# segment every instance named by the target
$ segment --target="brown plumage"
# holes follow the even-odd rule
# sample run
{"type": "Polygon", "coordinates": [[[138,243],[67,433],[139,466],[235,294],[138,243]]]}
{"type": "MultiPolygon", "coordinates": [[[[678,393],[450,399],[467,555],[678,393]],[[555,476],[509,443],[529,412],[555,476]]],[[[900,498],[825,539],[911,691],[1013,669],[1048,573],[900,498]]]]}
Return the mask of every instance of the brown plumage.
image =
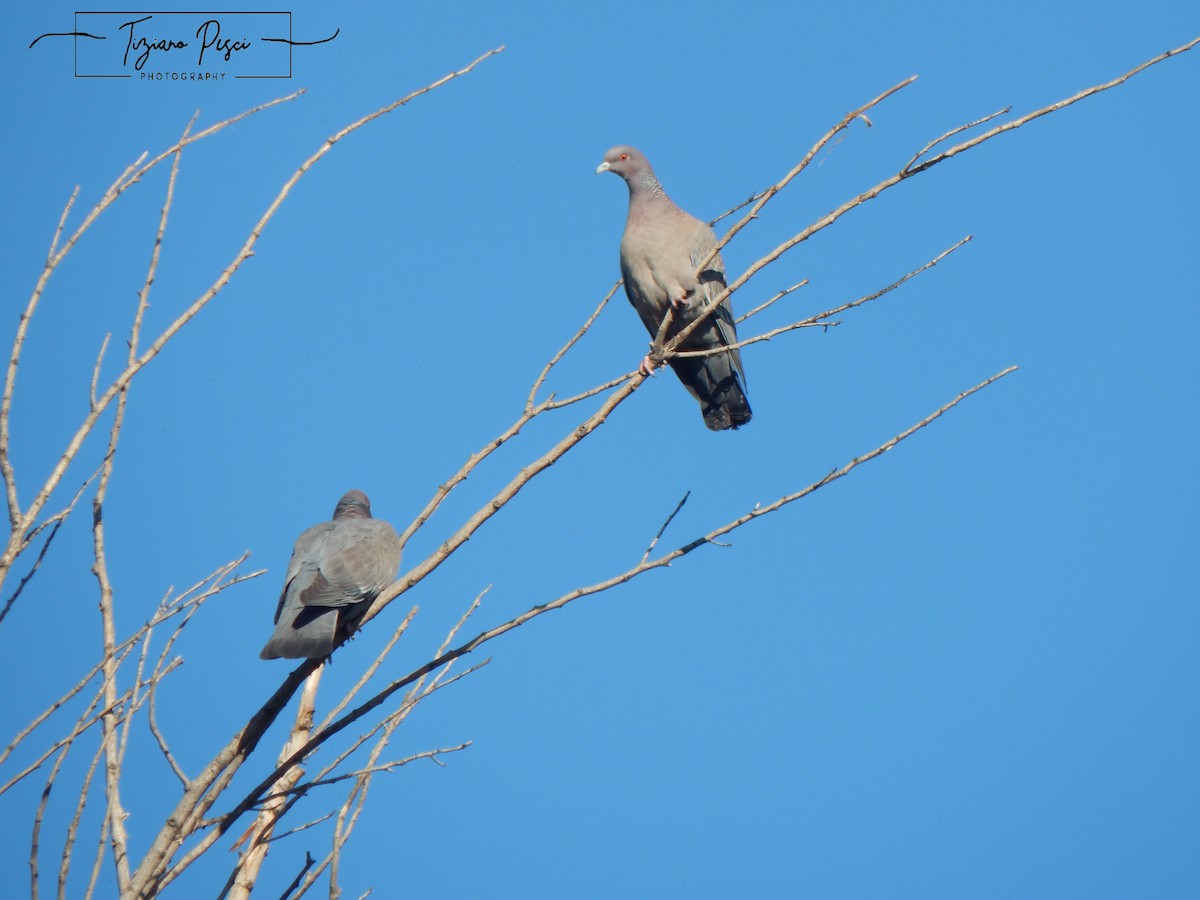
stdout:
{"type": "MultiPolygon", "coordinates": [[[[696,269],[717,242],[711,227],[680,209],[666,194],[645,157],[633,147],[619,146],[610,149],[595,172],[611,171],[621,176],[629,187],[630,199],[628,216],[620,248],[620,265],[626,294],[651,336],[656,335],[670,306],[676,310],[665,338],[669,339],[694,320],[705,306],[726,287],[723,262],[718,254],[697,278],[696,269]]],[[[745,394],[745,381],[730,302],[727,297],[678,349],[688,351],[730,348],[704,357],[674,358],[668,362],[687,390],[700,402],[705,425],[712,430],[734,429],[750,421],[752,413],[745,394]]],[[[643,371],[650,371],[649,358],[643,362],[643,371]]]]}

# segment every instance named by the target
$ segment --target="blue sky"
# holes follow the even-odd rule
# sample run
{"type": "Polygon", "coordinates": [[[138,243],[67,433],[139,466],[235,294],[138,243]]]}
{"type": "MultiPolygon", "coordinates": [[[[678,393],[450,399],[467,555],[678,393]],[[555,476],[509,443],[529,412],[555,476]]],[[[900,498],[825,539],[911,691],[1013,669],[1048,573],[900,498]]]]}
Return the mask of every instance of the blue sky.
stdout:
{"type": "MultiPolygon", "coordinates": [[[[811,283],[762,317],[771,328],[879,289],[970,234],[975,239],[933,270],[824,333],[810,328],[743,351],[755,421],[735,434],[711,434],[675,379],[659,376],[333,660],[322,691],[348,686],[413,602],[422,609],[387,668],[393,678],[424,662],[476,593],[493,586],[465,635],[631,566],[685,490],[692,495],[661,544],[676,547],[861,455],[1006,365],[1021,369],[853,475],[661,571],[533,622],[489,646],[490,665],[426,701],[396,735],[395,756],[473,740],[443,768],[421,762],[377,778],[340,879],[349,895],[504,897],[1188,897],[1200,879],[1200,704],[1196,441],[1200,202],[1199,49],[913,178],[795,250],[736,297],[739,312],[803,277],[811,283]]],[[[6,342],[37,278],[64,202],[79,185],[74,224],[137,155],[167,148],[199,108],[198,128],[302,87],[306,94],[186,150],[146,328],[159,330],[219,275],[286,178],[337,129],[502,44],[508,48],[472,73],[347,137],[301,181],[228,287],[135,382],[106,511],[121,630],[137,628],[169,585],[186,586],[248,549],[267,575],[221,596],[185,630],[159,713],[186,770],[196,771],[291,670],[259,659],[293,539],[354,486],[368,492],[376,514],[402,528],[464,459],[516,418],[533,378],[615,281],[627,191],[617,178],[591,174],[611,144],[640,146],[679,205],[708,219],[778,179],[845,113],[910,75],[920,76],[829,149],[723,255],[735,273],[836,205],[896,171],[929,139],[1008,105],[1018,115],[1109,79],[1200,34],[1194,4],[728,4],[634,6],[446,3],[292,6],[297,38],[339,37],[296,54],[293,78],[202,85],[73,79],[70,43],[30,40],[71,26],[73,7],[49,2],[9,13],[3,78],[6,342]]],[[[160,168],[107,212],[52,279],[24,353],[13,411],[13,458],[25,502],[85,412],[88,382],[103,335],[113,333],[111,378],[141,285],[167,180],[160,168]]],[[[99,655],[87,505],[70,522],[0,630],[5,732],[13,733],[76,680],[99,655]]],[[[531,427],[475,474],[406,549],[403,570],[417,564],[519,469],[583,418],[572,409],[531,427]]],[[[566,394],[632,369],[646,349],[644,330],[620,294],[551,385],[566,394]]],[[[176,785],[147,737],[125,787],[134,847],[159,828],[176,785]]],[[[2,884],[26,884],[29,820],[42,780],[4,796],[2,884]]],[[[317,828],[274,845],[261,889],[273,897],[328,839],[317,828]]],[[[233,858],[221,849],[177,886],[177,896],[212,896],[233,858]]],[[[104,450],[97,435],[67,488],[78,486],[104,450]]],[[[309,819],[340,803],[341,791],[310,798],[309,819]]]]}

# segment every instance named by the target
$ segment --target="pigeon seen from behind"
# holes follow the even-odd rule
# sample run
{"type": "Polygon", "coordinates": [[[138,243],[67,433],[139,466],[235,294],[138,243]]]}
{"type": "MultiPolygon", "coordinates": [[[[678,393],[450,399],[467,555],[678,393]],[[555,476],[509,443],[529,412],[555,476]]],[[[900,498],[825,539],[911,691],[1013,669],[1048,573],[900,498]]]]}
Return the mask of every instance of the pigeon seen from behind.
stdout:
{"type": "MultiPolygon", "coordinates": [[[[664,340],[668,340],[697,318],[705,306],[726,287],[723,263],[718,253],[697,277],[696,269],[717,243],[712,228],[679,208],[666,194],[644,155],[632,146],[618,146],[608,150],[596,173],[611,171],[623,177],[629,189],[629,211],[620,247],[620,266],[626,294],[650,334],[655,337],[669,308],[676,310],[664,340]]],[[[671,358],[669,364],[689,392],[699,401],[706,427],[715,431],[738,428],[750,421],[752,413],[745,393],[745,380],[731,306],[727,297],[677,349],[681,351],[718,350],[706,356],[671,358]]],[[[654,366],[647,355],[640,368],[648,375],[654,366]]]]}
{"type": "Polygon", "coordinates": [[[331,520],[313,526],[302,533],[295,543],[275,615],[276,628],[260,654],[261,659],[325,658],[351,634],[372,601],[396,578],[401,556],[401,541],[393,528],[386,522],[371,517],[369,500],[361,490],[350,490],[339,499],[331,520]]]}

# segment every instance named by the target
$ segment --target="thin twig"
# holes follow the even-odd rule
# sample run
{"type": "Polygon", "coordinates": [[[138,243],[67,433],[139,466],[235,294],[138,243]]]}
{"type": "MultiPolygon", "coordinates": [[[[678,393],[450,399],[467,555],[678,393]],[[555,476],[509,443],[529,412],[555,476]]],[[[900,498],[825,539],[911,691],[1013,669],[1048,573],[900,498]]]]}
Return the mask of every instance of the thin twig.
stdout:
{"type": "Polygon", "coordinates": [[[690,490],[688,490],[681,499],[673,510],[666,519],[648,546],[642,558],[642,563],[646,562],[657,544],[672,521],[682,508],[690,496],[690,490]]]}
{"type": "Polygon", "coordinates": [[[38,900],[40,895],[39,870],[40,839],[42,826],[45,813],[56,778],[69,751],[69,747],[64,747],[56,759],[50,770],[39,800],[33,820],[29,857],[30,877],[30,894],[31,900],[38,900]]]}
{"type": "Polygon", "coordinates": [[[89,408],[94,408],[96,403],[96,390],[99,379],[100,371],[107,348],[111,337],[111,333],[107,333],[104,338],[95,363],[89,389],[89,408]]]}
{"type": "Polygon", "coordinates": [[[580,339],[588,332],[595,321],[611,299],[622,282],[618,280],[610,289],[573,337],[558,351],[544,367],[532,386],[526,400],[524,411],[528,415],[532,412],[537,392],[553,368],[580,339]]]}
{"type": "Polygon", "coordinates": [[[301,784],[287,789],[286,793],[304,794],[316,787],[326,786],[352,779],[359,779],[366,775],[371,775],[390,771],[421,759],[429,759],[441,766],[446,765],[438,760],[437,756],[463,750],[472,745],[473,741],[466,741],[455,746],[423,751],[416,753],[404,758],[387,763],[369,766],[359,770],[301,784]]]}
{"type": "Polygon", "coordinates": [[[871,294],[863,296],[807,318],[731,344],[699,351],[675,351],[672,355],[679,358],[702,357],[725,352],[730,349],[736,349],[755,343],[767,341],[778,335],[802,328],[815,327],[832,327],[841,323],[834,321],[829,318],[878,299],[903,285],[909,280],[934,267],[952,253],[973,239],[969,235],[918,268],[909,272],[894,282],[871,294]]]}
{"type": "Polygon", "coordinates": [[[78,797],[75,810],[67,829],[60,863],[57,893],[59,900],[66,900],[66,884],[75,841],[78,833],[78,829],[86,803],[93,777],[104,752],[104,748],[100,746],[96,750],[85,774],[78,797]]]}
{"type": "Polygon", "coordinates": [[[442,654],[404,677],[395,681],[318,734],[249,792],[244,799],[225,816],[212,834],[223,833],[242,815],[256,804],[289,768],[312,753],[316,748],[384,702],[395,693],[431,672],[547,612],[559,609],[579,598],[608,590],[652,570],[669,566],[672,562],[762,516],[777,510],[848,474],[860,465],[878,457],[938,419],[965,399],[1016,370],[1012,365],[962,393],[908,429],[801,490],[785,496],[766,506],[761,506],[691,542],[656,559],[643,562],[620,574],[601,582],[571,591],[550,602],[535,606],[518,616],[479,635],[455,649],[442,654]]]}
{"type": "Polygon", "coordinates": [[[380,666],[392,650],[399,639],[406,631],[420,607],[413,606],[397,628],[393,632],[385,646],[367,668],[353,687],[348,691],[320,724],[318,730],[336,718],[360,691],[374,676],[380,666]]]}
{"type": "Polygon", "coordinates": [[[765,193],[765,191],[760,191],[753,194],[748,198],[740,203],[720,214],[709,222],[710,227],[715,227],[715,225],[727,217],[739,211],[750,204],[760,199],[765,193]]]}
{"type": "MultiPolygon", "coordinates": [[[[21,316],[7,367],[3,392],[0,396],[0,474],[4,480],[10,527],[15,533],[22,520],[14,470],[9,455],[10,440],[9,425],[17,368],[30,320],[36,308],[40,291],[35,289],[34,297],[21,316]]],[[[80,187],[76,186],[64,207],[52,238],[42,278],[46,279],[53,268],[56,251],[64,229],[67,218],[79,194],[80,187]]]]}
{"type": "Polygon", "coordinates": [[[958,126],[926,144],[920,151],[914,155],[903,168],[907,169],[911,168],[921,156],[925,155],[930,149],[957,134],[978,126],[1010,112],[1012,107],[1009,106],[969,123],[958,126]]]}
{"type": "Polygon", "coordinates": [[[285,832],[274,834],[269,838],[269,842],[276,843],[286,838],[316,826],[330,819],[334,816],[334,812],[331,811],[315,819],[290,829],[285,832]]]}
{"type": "Polygon", "coordinates": [[[575,395],[560,399],[547,399],[544,403],[545,409],[561,409],[602,393],[631,379],[638,373],[636,369],[575,395]]]}
{"type": "Polygon", "coordinates": [[[13,469],[9,458],[10,442],[9,424],[17,369],[29,326],[50,277],[94,221],[131,186],[139,181],[149,171],[187,145],[203,139],[251,115],[301,95],[303,90],[266,103],[184,138],[142,166],[145,153],[114,182],[61,248],[59,242],[67,216],[78,194],[78,188],[64,209],[45,264],[20,320],[6,372],[3,392],[0,396],[0,472],[5,482],[11,528],[9,540],[0,558],[0,585],[4,581],[15,559],[27,546],[28,532],[59,483],[102,412],[134,375],[157,353],[183,323],[170,327],[133,370],[127,369],[94,404],[44,484],[38,491],[24,512],[20,510],[13,469]]]}
{"type": "Polygon", "coordinates": [[[0,622],[1,624],[29,582],[39,569],[50,547],[62,524],[71,512],[96,474],[96,472],[84,483],[65,509],[62,510],[39,525],[27,538],[27,544],[33,541],[43,528],[50,526],[50,531],[29,571],[22,577],[13,593],[6,601],[0,612],[0,622]]]}
{"type": "Polygon", "coordinates": [[[298,886],[315,861],[310,852],[305,850],[305,862],[300,871],[284,891],[281,895],[281,900],[286,900],[298,886]]]}
{"type": "MultiPolygon", "coordinates": [[[[288,699],[316,664],[309,660],[294,670],[270,699],[217,755],[204,770],[193,779],[147,851],[128,888],[135,895],[159,892],[211,845],[203,841],[172,866],[171,861],[183,840],[189,835],[254,748],[264,731],[280,712],[288,699]]],[[[485,60],[505,49],[501,46],[483,54],[464,67],[358,120],[327,139],[320,149],[307,159],[284,185],[254,228],[235,259],[212,287],[159,339],[164,343],[222,287],[251,252],[262,230],[301,177],[342,139],[367,123],[452,80],[468,73],[485,60]]],[[[149,360],[150,349],[143,357],[149,360]]]]}
{"type": "Polygon", "coordinates": [[[981,135],[957,145],[914,167],[906,167],[903,171],[905,175],[916,174],[1005,132],[1019,128],[1035,119],[1062,109],[1088,97],[1119,85],[1148,68],[1167,59],[1190,50],[1200,44],[1200,36],[1183,45],[1165,52],[1139,65],[1120,76],[1105,83],[1084,89],[1065,99],[1038,109],[1015,120],[996,127],[981,135]]]}
{"type": "Polygon", "coordinates": [[[800,288],[805,286],[810,282],[807,278],[789,287],[782,290],[758,306],[741,316],[735,319],[735,325],[739,324],[744,321],[764,311],[779,300],[789,295],[800,288]]]}

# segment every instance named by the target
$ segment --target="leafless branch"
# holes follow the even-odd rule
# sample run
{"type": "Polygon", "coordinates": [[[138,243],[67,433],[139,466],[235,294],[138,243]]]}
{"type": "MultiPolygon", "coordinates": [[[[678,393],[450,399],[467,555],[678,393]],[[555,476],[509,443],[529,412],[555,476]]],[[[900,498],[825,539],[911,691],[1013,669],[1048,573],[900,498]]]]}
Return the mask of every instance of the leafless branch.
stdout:
{"type": "Polygon", "coordinates": [[[648,546],[642,558],[643,563],[648,560],[655,547],[672,521],[685,504],[690,496],[690,489],[684,495],[673,510],[666,519],[648,546]]]}
{"type": "Polygon", "coordinates": [[[59,244],[68,214],[78,194],[78,187],[64,209],[45,264],[19,322],[6,372],[3,392],[0,396],[0,474],[5,482],[11,529],[7,545],[0,555],[0,585],[4,581],[14,561],[28,545],[29,532],[44,506],[58,486],[99,417],[112,401],[138,372],[216,292],[194,304],[192,309],[168,328],[134,366],[128,367],[90,407],[89,412],[41,487],[25,510],[21,510],[17,494],[15,473],[9,456],[10,440],[10,417],[17,370],[28,329],[50,277],[70,251],[96,220],[121,194],[157,165],[176,154],[185,146],[209,136],[250,115],[299,96],[303,90],[275,100],[218,123],[194,135],[186,135],[170,148],[143,165],[145,153],[114,182],[63,245],[59,244]]]}
{"type": "Polygon", "coordinates": [[[305,793],[316,787],[326,786],[352,779],[358,779],[365,775],[387,772],[415,761],[423,759],[429,759],[439,765],[445,765],[436,758],[441,755],[463,750],[472,745],[472,741],[466,741],[455,746],[423,751],[411,755],[405,758],[382,764],[370,766],[359,770],[301,784],[288,789],[287,793],[305,793]]]}
{"type": "Polygon", "coordinates": [[[576,589],[552,601],[533,607],[520,615],[481,634],[457,648],[442,654],[404,677],[395,681],[312,738],[247,794],[245,798],[224,817],[214,833],[228,830],[236,820],[256,804],[289,768],[308,756],[319,746],[384,702],[391,696],[431,672],[547,612],[562,608],[576,599],[605,591],[631,580],[649,571],[669,566],[672,562],[766,514],[773,512],[844,476],[863,463],[876,458],[939,418],[963,400],[1017,369],[1013,365],[964,392],[908,429],[801,490],[785,496],[766,506],[761,506],[691,542],[656,559],[643,562],[616,576],[588,587],[576,589]]]}
{"type": "Polygon", "coordinates": [[[983,124],[1011,111],[1011,105],[972,122],[954,128],[928,143],[910,159],[904,168],[909,169],[915,164],[918,159],[924,155],[935,146],[957,134],[983,124]]]}
{"type": "Polygon", "coordinates": [[[791,286],[780,291],[763,303],[736,319],[734,324],[738,324],[764,311],[779,300],[789,295],[800,288],[806,286],[809,282],[807,278],[791,286]]]}
{"type": "MultiPolygon", "coordinates": [[[[31,858],[32,890],[37,896],[39,852],[45,808],[64,761],[80,736],[99,722],[99,745],[69,825],[59,873],[59,895],[63,894],[81,817],[99,760],[104,759],[106,807],[88,896],[93,892],[106,841],[111,843],[119,890],[123,896],[157,896],[251,811],[258,811],[244,836],[245,845],[227,884],[227,896],[248,898],[283,816],[314,787],[353,782],[333,822],[330,854],[318,865],[310,856],[288,891],[306,892],[328,867],[331,897],[337,895],[341,853],[362,813],[373,776],[413,761],[463,749],[469,742],[382,762],[394,732],[421,700],[477,670],[478,665],[451,676],[454,661],[543,614],[621,585],[723,539],[746,524],[801,499],[897,446],[970,396],[1016,370],[1010,366],[959,395],[907,429],[801,489],[759,506],[656,558],[652,554],[688,498],[686,494],[664,522],[637,565],[597,583],[570,590],[450,648],[483,595],[478,597],[427,663],[361,698],[416,612],[414,606],[376,658],[318,728],[313,728],[316,689],[322,669],[318,661],[303,661],[195,777],[188,779],[171,753],[155,714],[157,685],[180,661],[169,659],[180,630],[207,597],[258,573],[225,581],[234,568],[223,571],[199,593],[164,600],[149,623],[119,642],[105,546],[104,504],[132,379],[213,299],[252,254],[261,234],[296,184],[338,142],[367,123],[472,70],[503,47],[350,124],[327,139],[282,186],[218,278],[153,340],[142,345],[142,320],[157,267],[183,148],[257,109],[191,136],[189,127],[171,149],[145,163],[145,155],[122,174],[64,243],[65,228],[78,191],[65,207],[42,272],[19,323],[0,398],[0,465],[12,529],[0,559],[0,583],[42,529],[50,529],[37,559],[0,614],[0,620],[40,564],[58,528],[84,493],[84,488],[64,511],[36,524],[102,414],[115,402],[115,414],[93,504],[93,550],[101,600],[102,659],[73,689],[20,733],[0,757],[0,764],[35,729],[100,676],[96,692],[67,734],[0,789],[0,794],[54,757],[34,823],[31,858]],[[96,360],[89,390],[89,411],[28,507],[22,511],[9,449],[10,414],[17,370],[29,324],[55,268],[95,220],[117,197],[167,157],[173,162],[155,245],[132,325],[128,356],[120,373],[105,386],[100,378],[108,339],[96,360]],[[180,797],[135,870],[130,864],[120,785],[133,717],[146,704],[151,733],[182,786],[180,797]],[[242,766],[303,684],[296,720],[273,770],[225,813],[205,818],[226,794],[242,766]],[[176,627],[147,677],[154,628],[173,617],[176,627]],[[364,718],[370,726],[353,741],[349,732],[329,763],[316,752],[364,718]],[[132,686],[122,691],[119,683],[137,644],[141,645],[132,686]],[[306,783],[301,766],[325,767],[306,783]],[[374,712],[399,696],[397,707],[374,712]]],[[[580,328],[540,370],[514,423],[470,457],[434,494],[400,537],[404,544],[429,521],[459,484],[538,415],[605,395],[548,449],[511,475],[505,484],[374,602],[360,626],[437,569],[528,484],[596,430],[645,381],[645,373],[630,373],[564,399],[538,396],[561,360],[587,333],[616,292],[615,284],[580,328]]],[[[679,351],[686,338],[715,308],[790,249],[902,181],[986,140],[1121,83],[1149,66],[1200,44],[1199,39],[1140,65],[1123,76],[1006,123],[930,157],[935,148],[962,132],[995,120],[1007,109],[954,129],[931,141],[894,175],[840,205],[759,258],[718,295],[707,301],[693,321],[667,339],[674,313],[669,313],[653,345],[662,357],[702,355],[703,351],[679,351]]],[[[913,80],[908,78],[846,116],[825,134],[783,178],[725,215],[751,207],[698,266],[699,272],[857,118],[869,123],[867,112],[913,80]]],[[[739,341],[738,348],[799,328],[836,325],[829,317],[879,298],[941,261],[969,238],[883,289],[813,316],[739,341]]],[[[776,294],[737,321],[754,317],[806,283],[802,281],[776,294]]]]}
{"type": "MultiPolygon", "coordinates": [[[[676,351],[671,356],[683,358],[706,356],[724,352],[729,349],[738,348],[760,342],[768,341],[774,337],[800,328],[833,326],[840,323],[831,321],[831,317],[878,299],[903,285],[911,279],[934,267],[952,253],[971,241],[973,237],[969,235],[918,268],[909,272],[894,282],[869,295],[865,295],[810,317],[737,342],[733,344],[699,351],[676,351]]],[[[758,311],[754,309],[746,318],[758,311]]]]}
{"type": "MultiPolygon", "coordinates": [[[[1079,92],[1066,99],[1050,104],[953,147],[913,167],[907,167],[847,201],[802,230],[748,267],[742,275],[705,305],[688,325],[675,334],[662,350],[668,358],[712,313],[715,309],[759,272],[791,249],[828,227],[852,210],[874,199],[896,185],[960,153],[978,146],[998,135],[1021,127],[1034,119],[1057,111],[1088,97],[1119,85],[1149,67],[1195,47],[1200,41],[1200,36],[1184,45],[1145,62],[1115,79],[1079,92]]],[[[823,137],[785,178],[767,190],[752,210],[721,239],[707,257],[696,268],[697,278],[721,250],[757,213],[771,198],[805,168],[818,150],[855,118],[914,80],[910,78],[890,89],[859,109],[849,114],[823,137]]]]}
{"type": "MultiPolygon", "coordinates": [[[[1172,57],[1190,50],[1200,44],[1200,36],[1183,45],[1146,61],[1123,74],[1107,82],[1084,89],[1063,100],[1050,104],[1002,125],[997,126],[978,136],[955,146],[913,167],[911,162],[901,172],[906,177],[921,172],[960,153],[973,148],[998,135],[1021,127],[1034,119],[1056,112],[1081,100],[1119,85],[1148,68],[1172,57]]],[[[914,160],[930,148],[926,147],[914,160]]]]}
{"type": "MultiPolygon", "coordinates": [[[[105,749],[105,778],[106,810],[119,890],[123,892],[129,882],[128,838],[124,823],[127,816],[119,794],[124,744],[119,745],[116,736],[118,714],[115,708],[118,670],[112,654],[117,643],[114,613],[113,589],[108,573],[103,511],[117,446],[123,425],[128,397],[128,382],[119,391],[107,450],[102,466],[96,495],[93,499],[93,540],[95,564],[93,570],[99,585],[103,651],[108,663],[102,668],[105,702],[110,710],[102,716],[103,745],[105,749]]],[[[171,209],[182,152],[182,144],[174,155],[158,226],[145,281],[140,292],[128,343],[127,366],[132,366],[137,360],[140,334],[151,287],[158,268],[163,238],[171,209]]],[[[143,641],[143,653],[140,659],[135,685],[141,681],[147,643],[143,641]]],[[[184,130],[183,138],[185,142],[195,117],[184,130]]],[[[95,376],[90,393],[95,407],[95,376]]],[[[100,363],[99,358],[95,367],[98,374],[100,363]]]]}
{"type": "MultiPolygon", "coordinates": [[[[10,440],[9,423],[15,383],[16,371],[29,322],[36,308],[40,290],[35,290],[34,297],[21,316],[7,368],[3,392],[0,396],[0,474],[4,480],[11,531],[16,532],[22,521],[22,517],[17,490],[14,471],[9,455],[10,440]]],[[[79,192],[77,186],[65,205],[54,233],[48,254],[43,279],[48,278],[66,220],[79,192]]]]}
{"type": "Polygon", "coordinates": [[[96,391],[102,363],[112,334],[106,334],[104,338],[95,363],[89,389],[89,408],[94,408],[96,404],[96,391]]]}
{"type": "Polygon", "coordinates": [[[740,203],[720,214],[709,222],[710,227],[714,227],[719,222],[758,200],[764,195],[765,191],[760,191],[753,194],[748,198],[740,203]]]}
{"type": "MultiPolygon", "coordinates": [[[[158,891],[196,858],[194,849],[168,871],[171,857],[198,822],[202,821],[209,807],[230,780],[297,687],[316,667],[310,660],[292,672],[276,692],[201,773],[191,781],[131,878],[127,889],[135,895],[158,891]]],[[[368,123],[449,82],[468,73],[485,60],[505,49],[498,47],[483,54],[463,68],[449,74],[352,123],[332,136],[304,162],[283,186],[255,226],[232,262],[212,286],[138,358],[139,368],[151,359],[228,281],[243,261],[250,256],[261,232],[300,179],[342,139],[368,123]]],[[[122,386],[137,372],[128,370],[112,384],[122,386]]]]}
{"type": "MultiPolygon", "coordinates": [[[[265,570],[259,570],[236,577],[228,581],[223,580],[235,570],[248,558],[248,553],[239,558],[222,566],[182,593],[173,601],[164,600],[155,616],[92,667],[73,687],[41,713],[15,736],[0,755],[0,764],[4,763],[16,748],[34,731],[80,692],[114,659],[119,667],[122,658],[157,625],[194,608],[227,589],[248,580],[261,576],[265,570]]],[[[27,770],[0,787],[1,794],[31,771],[27,770]]]]}
{"type": "MultiPolygon", "coordinates": [[[[270,838],[284,807],[284,798],[280,796],[269,800],[264,804],[256,820],[234,847],[248,840],[246,849],[239,859],[222,894],[234,900],[248,900],[269,849],[270,838]]],[[[318,666],[306,680],[291,733],[281,752],[281,760],[289,757],[297,747],[305,743],[312,729],[317,690],[323,669],[318,666]]],[[[281,777],[281,785],[293,786],[304,774],[297,765],[281,777]]]]}
{"type": "Polygon", "coordinates": [[[535,380],[526,400],[524,411],[526,415],[530,415],[533,410],[537,393],[552,369],[581,338],[589,331],[592,325],[614,295],[621,283],[619,280],[610,289],[573,337],[552,357],[535,380]]]}
{"type": "Polygon", "coordinates": [[[561,399],[548,399],[545,403],[545,409],[557,409],[566,407],[600,394],[629,380],[637,374],[636,370],[617,377],[578,394],[561,399]]]}
{"type": "Polygon", "coordinates": [[[305,856],[305,862],[300,871],[286,889],[281,896],[281,900],[285,900],[290,897],[300,884],[305,875],[316,861],[307,850],[305,856]]]}
{"type": "Polygon", "coordinates": [[[366,669],[358,681],[343,697],[339,702],[326,716],[317,729],[323,728],[337,717],[367,683],[373,678],[379,667],[384,661],[400,638],[406,631],[420,607],[413,606],[400,624],[393,632],[384,648],[366,669]]]}
{"type": "Polygon", "coordinates": [[[176,759],[170,750],[166,740],[158,726],[156,704],[156,693],[157,679],[151,683],[149,690],[149,698],[147,711],[148,715],[148,724],[155,741],[169,766],[185,789],[189,780],[176,759]]]}
{"type": "MultiPolygon", "coordinates": [[[[329,820],[334,816],[334,812],[332,811],[315,819],[290,829],[282,833],[272,835],[269,840],[274,843],[278,842],[288,837],[309,829],[329,820]]],[[[297,882],[288,890],[294,890],[297,882]]]]}
{"type": "Polygon", "coordinates": [[[57,895],[60,900],[65,900],[66,894],[66,884],[75,842],[78,833],[78,829],[90,790],[92,780],[100,760],[104,753],[104,749],[101,745],[96,750],[85,774],[79,794],[74,813],[67,829],[59,870],[57,895]]]}
{"type": "Polygon", "coordinates": [[[42,824],[53,786],[64,761],[70,749],[65,746],[59,753],[49,773],[34,816],[30,847],[29,861],[31,884],[31,900],[38,900],[40,893],[40,884],[39,859],[42,824]]]}

